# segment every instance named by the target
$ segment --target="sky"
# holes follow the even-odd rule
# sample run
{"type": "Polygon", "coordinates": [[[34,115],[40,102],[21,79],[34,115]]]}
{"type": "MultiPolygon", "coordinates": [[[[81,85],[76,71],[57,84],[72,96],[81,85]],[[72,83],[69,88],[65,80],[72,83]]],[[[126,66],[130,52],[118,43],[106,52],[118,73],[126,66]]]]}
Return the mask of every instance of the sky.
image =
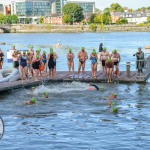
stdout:
{"type": "MultiPolygon", "coordinates": [[[[96,8],[100,8],[98,9],[102,10],[107,7],[108,7],[113,3],[119,3],[122,7],[126,7],[136,9],[142,7],[146,7],[150,6],[150,0],[73,0],[76,1],[91,1],[95,2],[96,8]]],[[[10,2],[14,0],[0,0],[0,3],[6,3],[4,4],[10,3],[12,3],[10,2]]]]}

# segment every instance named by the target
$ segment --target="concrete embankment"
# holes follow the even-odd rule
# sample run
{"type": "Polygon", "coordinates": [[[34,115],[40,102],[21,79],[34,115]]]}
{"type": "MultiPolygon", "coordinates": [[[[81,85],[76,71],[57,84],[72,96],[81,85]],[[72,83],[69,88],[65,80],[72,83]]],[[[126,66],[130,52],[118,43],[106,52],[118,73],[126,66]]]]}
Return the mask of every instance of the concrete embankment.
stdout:
{"type": "MultiPolygon", "coordinates": [[[[12,24],[14,25],[9,25],[8,29],[6,24],[7,32],[9,29],[10,33],[65,33],[82,32],[124,32],[128,31],[135,32],[149,32],[150,30],[150,26],[146,26],[132,25],[106,25],[102,27],[99,25],[97,25],[96,29],[95,27],[95,31],[90,29],[90,26],[88,25],[59,25],[41,24],[36,24],[38,25],[32,24],[12,24]]],[[[3,32],[4,28],[2,30],[2,28],[0,29],[1,33],[3,32]]]]}

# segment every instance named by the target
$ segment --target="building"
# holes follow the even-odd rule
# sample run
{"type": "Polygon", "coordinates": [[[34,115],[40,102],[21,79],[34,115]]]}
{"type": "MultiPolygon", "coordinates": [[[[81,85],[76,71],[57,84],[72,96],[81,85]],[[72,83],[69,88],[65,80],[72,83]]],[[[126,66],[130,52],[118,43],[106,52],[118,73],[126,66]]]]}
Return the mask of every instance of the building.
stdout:
{"type": "Polygon", "coordinates": [[[91,15],[91,14],[95,13],[95,2],[91,2],[81,1],[65,1],[64,3],[68,4],[69,3],[75,3],[79,5],[83,8],[83,12],[85,19],[89,18],[91,15]]]}
{"type": "Polygon", "coordinates": [[[115,22],[121,18],[126,18],[127,19],[129,24],[136,24],[143,23],[147,22],[147,17],[150,16],[150,12],[121,12],[123,13],[117,12],[111,12],[112,23],[117,23],[115,22]]]}
{"type": "Polygon", "coordinates": [[[4,14],[4,5],[2,4],[0,4],[0,14],[4,14]]]}
{"type": "Polygon", "coordinates": [[[62,23],[63,15],[64,14],[53,14],[49,16],[44,18],[44,23],[51,24],[60,24],[60,25],[64,23],[62,23]]]}
{"type": "Polygon", "coordinates": [[[11,13],[11,5],[5,5],[4,8],[4,15],[12,14],[11,13]]]}
{"type": "Polygon", "coordinates": [[[24,22],[24,20],[28,18],[30,20],[32,20],[32,17],[33,19],[34,17],[33,21],[34,20],[37,21],[41,16],[45,18],[46,17],[51,15],[52,14],[58,14],[62,13],[62,8],[64,4],[64,1],[66,0],[14,0],[11,5],[11,13],[14,14],[18,15],[20,20],[22,21],[20,22],[24,22]]]}

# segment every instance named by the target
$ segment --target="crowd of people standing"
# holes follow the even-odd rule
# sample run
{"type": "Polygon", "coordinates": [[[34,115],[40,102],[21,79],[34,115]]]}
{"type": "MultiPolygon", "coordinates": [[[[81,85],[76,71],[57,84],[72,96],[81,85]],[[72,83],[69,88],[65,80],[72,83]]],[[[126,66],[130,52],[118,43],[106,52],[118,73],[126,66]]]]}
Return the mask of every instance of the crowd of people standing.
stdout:
{"type": "MultiPolygon", "coordinates": [[[[49,75],[50,79],[54,79],[55,78],[56,70],[56,61],[58,57],[57,53],[55,53],[52,47],[47,55],[45,50],[42,53],[40,48],[39,48],[35,51],[33,50],[33,46],[30,46],[28,51],[23,51],[23,52],[16,50],[15,45],[12,45],[11,51],[12,53],[13,67],[19,69],[20,69],[20,73],[22,81],[24,80],[24,76],[25,76],[27,80],[29,78],[29,74],[33,77],[35,81],[39,81],[39,74],[41,78],[44,78],[44,74],[46,74],[48,69],[49,69],[49,75]]],[[[121,59],[119,54],[116,49],[115,51],[114,49],[112,53],[109,53],[105,47],[101,49],[101,53],[97,53],[95,49],[93,49],[90,55],[91,65],[91,69],[92,73],[91,78],[96,79],[97,77],[97,67],[98,61],[100,61],[103,69],[103,75],[108,77],[108,82],[112,82],[112,78],[115,66],[116,68],[117,73],[114,75],[118,76],[119,68],[119,63],[121,59]]],[[[84,47],[82,47],[77,56],[79,61],[78,64],[78,79],[80,74],[80,70],[82,70],[82,77],[84,80],[84,75],[86,62],[88,58],[88,55],[84,47]]],[[[68,71],[74,78],[74,60],[75,56],[71,48],[70,47],[67,56],[68,71]]],[[[0,66],[2,69],[4,54],[0,48],[0,66]]]]}

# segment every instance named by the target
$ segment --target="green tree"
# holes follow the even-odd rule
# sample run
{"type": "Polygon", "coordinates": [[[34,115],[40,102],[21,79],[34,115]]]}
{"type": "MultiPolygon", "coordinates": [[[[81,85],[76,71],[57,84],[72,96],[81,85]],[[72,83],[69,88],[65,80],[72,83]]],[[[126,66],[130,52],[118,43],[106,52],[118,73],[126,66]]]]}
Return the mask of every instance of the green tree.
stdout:
{"type": "Polygon", "coordinates": [[[150,16],[147,17],[147,22],[150,23],[150,16]]]}
{"type": "Polygon", "coordinates": [[[115,24],[121,24],[119,25],[124,24],[128,24],[128,20],[125,18],[121,18],[115,22],[117,23],[115,24]]]}
{"type": "Polygon", "coordinates": [[[93,23],[92,24],[91,23],[89,27],[92,31],[96,31],[97,29],[97,25],[93,23]]]}
{"type": "Polygon", "coordinates": [[[105,8],[104,10],[103,19],[103,23],[106,25],[110,24],[112,22],[111,18],[110,9],[109,8],[105,8]]]}
{"type": "Polygon", "coordinates": [[[77,22],[81,22],[84,18],[83,11],[82,7],[77,4],[73,3],[69,3],[65,5],[64,5],[62,9],[62,11],[64,14],[65,15],[69,15],[70,17],[69,23],[70,21],[70,23],[77,22]]]}
{"type": "Polygon", "coordinates": [[[39,22],[41,25],[44,21],[44,18],[41,16],[40,15],[39,22]]]}
{"type": "Polygon", "coordinates": [[[114,3],[110,5],[110,11],[123,12],[124,10],[121,5],[117,3],[114,3]]]}
{"type": "Polygon", "coordinates": [[[68,24],[71,20],[71,16],[66,14],[63,16],[63,22],[68,24]]]}
{"type": "Polygon", "coordinates": [[[94,23],[98,23],[99,24],[103,22],[102,18],[103,20],[103,18],[102,14],[97,14],[99,15],[96,15],[94,19],[94,23]]]}
{"type": "Polygon", "coordinates": [[[96,14],[92,14],[89,19],[88,22],[89,24],[94,23],[94,19],[96,16],[96,14]]]}
{"type": "Polygon", "coordinates": [[[4,15],[2,14],[0,14],[0,23],[2,24],[4,20],[4,15]]]}
{"type": "Polygon", "coordinates": [[[103,23],[106,25],[111,24],[112,20],[110,14],[106,13],[104,13],[103,16],[103,23]]]}

